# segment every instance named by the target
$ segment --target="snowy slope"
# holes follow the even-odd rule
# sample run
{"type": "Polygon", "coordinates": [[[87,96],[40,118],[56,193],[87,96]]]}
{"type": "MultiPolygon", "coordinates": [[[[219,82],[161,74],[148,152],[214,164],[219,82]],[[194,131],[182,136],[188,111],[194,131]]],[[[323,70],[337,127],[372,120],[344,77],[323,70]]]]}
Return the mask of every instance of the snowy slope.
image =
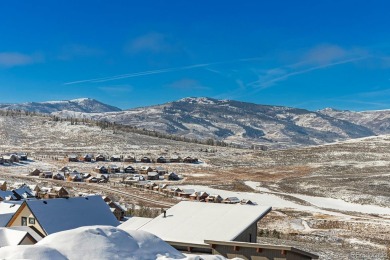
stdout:
{"type": "MultiPolygon", "coordinates": [[[[111,260],[115,259],[128,260],[150,260],[155,259],[164,260],[175,259],[200,260],[201,258],[195,256],[187,257],[179,252],[161,239],[151,234],[144,231],[129,231],[128,233],[118,228],[106,226],[89,226],[61,232],[47,236],[35,245],[31,246],[11,246],[0,248],[0,255],[2,259],[13,259],[50,260],[54,259],[59,260],[77,260],[82,259],[87,260],[91,259],[111,260]]],[[[210,260],[225,259],[218,256],[213,256],[206,258],[210,260]]]]}
{"type": "Polygon", "coordinates": [[[24,110],[34,112],[45,113],[49,113],[66,110],[73,111],[88,113],[98,113],[116,111],[122,110],[116,107],[104,104],[96,100],[88,98],[80,98],[66,101],[58,101],[36,102],[31,102],[19,104],[0,104],[0,109],[15,110],[24,110]]]}
{"type": "Polygon", "coordinates": [[[229,143],[254,144],[263,144],[275,147],[283,147],[295,145],[311,145],[327,143],[335,141],[374,135],[372,131],[365,127],[344,120],[340,120],[323,114],[302,109],[286,107],[261,105],[230,100],[221,100],[204,98],[185,98],[177,101],[155,106],[145,107],[110,113],[87,114],[64,111],[54,114],[64,117],[88,117],[97,120],[106,120],[122,124],[184,136],[189,138],[204,139],[210,138],[225,141],[229,143]]]}
{"type": "Polygon", "coordinates": [[[383,110],[363,111],[359,112],[344,110],[338,110],[327,108],[322,110],[318,111],[319,113],[333,117],[338,119],[347,121],[351,122],[355,124],[361,125],[372,130],[375,134],[390,134],[390,110],[383,110]]]}

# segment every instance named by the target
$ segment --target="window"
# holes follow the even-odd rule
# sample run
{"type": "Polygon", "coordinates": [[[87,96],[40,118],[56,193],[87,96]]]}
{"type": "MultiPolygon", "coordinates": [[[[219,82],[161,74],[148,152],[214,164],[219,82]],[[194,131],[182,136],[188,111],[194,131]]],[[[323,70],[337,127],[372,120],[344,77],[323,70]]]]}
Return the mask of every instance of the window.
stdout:
{"type": "Polygon", "coordinates": [[[29,224],[30,224],[34,225],[35,223],[35,218],[31,217],[29,219],[29,224]]]}
{"type": "Polygon", "coordinates": [[[27,226],[27,217],[21,217],[21,225],[23,226],[27,226]]]}

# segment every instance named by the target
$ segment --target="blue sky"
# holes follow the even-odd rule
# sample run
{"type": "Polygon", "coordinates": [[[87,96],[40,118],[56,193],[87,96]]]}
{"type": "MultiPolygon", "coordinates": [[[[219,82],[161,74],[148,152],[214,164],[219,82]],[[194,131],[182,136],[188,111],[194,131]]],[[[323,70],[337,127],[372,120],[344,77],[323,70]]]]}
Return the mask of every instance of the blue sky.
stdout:
{"type": "Polygon", "coordinates": [[[263,104],[299,107],[314,110],[326,107],[355,110],[390,109],[390,17],[388,13],[390,4],[385,1],[225,1],[61,1],[9,1],[0,1],[0,103],[57,100],[64,100],[82,97],[91,97],[123,109],[163,103],[190,96],[204,96],[222,99],[232,99],[263,104]]]}

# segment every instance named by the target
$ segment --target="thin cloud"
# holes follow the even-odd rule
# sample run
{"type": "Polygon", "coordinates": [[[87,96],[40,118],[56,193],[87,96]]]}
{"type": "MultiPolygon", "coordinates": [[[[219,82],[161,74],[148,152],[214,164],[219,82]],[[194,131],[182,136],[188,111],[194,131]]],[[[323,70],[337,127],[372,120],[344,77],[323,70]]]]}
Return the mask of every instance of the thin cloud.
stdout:
{"type": "Polygon", "coordinates": [[[192,69],[204,67],[211,65],[212,63],[204,64],[199,64],[188,66],[179,67],[163,69],[158,70],[154,70],[139,72],[127,74],[117,75],[116,76],[99,78],[83,80],[76,81],[64,83],[64,85],[68,85],[84,83],[95,83],[104,82],[122,79],[149,75],[173,72],[192,69]]]}
{"type": "Polygon", "coordinates": [[[131,78],[150,75],[166,73],[188,70],[199,68],[205,68],[212,65],[229,64],[229,63],[244,62],[254,60],[258,60],[261,58],[250,58],[246,59],[240,59],[236,60],[206,63],[197,64],[186,66],[169,68],[156,70],[152,70],[132,73],[99,78],[81,80],[68,82],[64,83],[64,85],[70,85],[84,83],[97,83],[110,81],[123,79],[127,78],[131,78]]]}
{"type": "Polygon", "coordinates": [[[43,56],[39,54],[30,54],[32,55],[15,52],[3,52],[1,53],[0,54],[0,67],[10,68],[12,67],[28,65],[41,62],[43,61],[43,56]]]}
{"type": "Polygon", "coordinates": [[[322,69],[329,68],[338,65],[345,64],[361,60],[368,58],[369,57],[361,57],[357,58],[348,59],[340,61],[339,61],[326,64],[312,67],[292,72],[284,74],[285,75],[275,77],[275,78],[268,80],[263,81],[261,80],[250,83],[251,86],[257,85],[259,89],[263,89],[268,88],[272,86],[276,83],[280,81],[286,80],[291,77],[294,76],[303,74],[322,69]]]}

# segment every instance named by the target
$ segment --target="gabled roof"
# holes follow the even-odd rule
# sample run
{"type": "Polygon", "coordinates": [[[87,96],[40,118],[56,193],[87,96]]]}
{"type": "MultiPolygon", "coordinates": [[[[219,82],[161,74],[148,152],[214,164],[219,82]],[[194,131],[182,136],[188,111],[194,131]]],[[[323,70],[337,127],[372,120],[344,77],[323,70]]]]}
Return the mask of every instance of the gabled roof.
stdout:
{"type": "Polygon", "coordinates": [[[13,227],[8,227],[7,229],[11,230],[20,231],[27,233],[35,240],[38,242],[42,239],[44,235],[39,232],[35,227],[31,226],[15,226],[13,227]]]}
{"type": "Polygon", "coordinates": [[[33,198],[35,197],[31,189],[26,185],[23,186],[19,188],[13,190],[14,194],[18,197],[20,197],[20,199],[33,198]]]}
{"type": "MultiPolygon", "coordinates": [[[[207,203],[182,201],[166,211],[166,218],[162,214],[136,229],[152,233],[166,241],[190,243],[205,245],[204,240],[232,241],[250,226],[258,221],[270,211],[272,207],[253,205],[207,203]]],[[[134,228],[135,225],[130,225],[122,224],[121,227],[126,231],[128,227],[134,228]]]]}
{"type": "Polygon", "coordinates": [[[0,190],[0,196],[1,200],[16,200],[17,198],[13,192],[11,191],[4,191],[0,190]]]}
{"type": "Polygon", "coordinates": [[[8,228],[2,227],[0,227],[0,247],[9,246],[15,246],[20,244],[24,239],[27,236],[28,232],[24,231],[17,230],[13,230],[8,228]]]}
{"type": "Polygon", "coordinates": [[[23,206],[27,206],[35,217],[38,222],[46,233],[46,234],[50,234],[61,231],[72,229],[83,226],[98,225],[102,225],[117,226],[119,223],[115,217],[111,212],[109,206],[104,201],[101,196],[90,196],[86,197],[79,197],[64,199],[35,200],[31,201],[25,201],[16,213],[15,216],[21,211],[23,206]]]}
{"type": "Polygon", "coordinates": [[[6,225],[15,213],[19,208],[22,203],[21,201],[2,201],[4,202],[0,202],[0,227],[5,227],[6,225]]]}

